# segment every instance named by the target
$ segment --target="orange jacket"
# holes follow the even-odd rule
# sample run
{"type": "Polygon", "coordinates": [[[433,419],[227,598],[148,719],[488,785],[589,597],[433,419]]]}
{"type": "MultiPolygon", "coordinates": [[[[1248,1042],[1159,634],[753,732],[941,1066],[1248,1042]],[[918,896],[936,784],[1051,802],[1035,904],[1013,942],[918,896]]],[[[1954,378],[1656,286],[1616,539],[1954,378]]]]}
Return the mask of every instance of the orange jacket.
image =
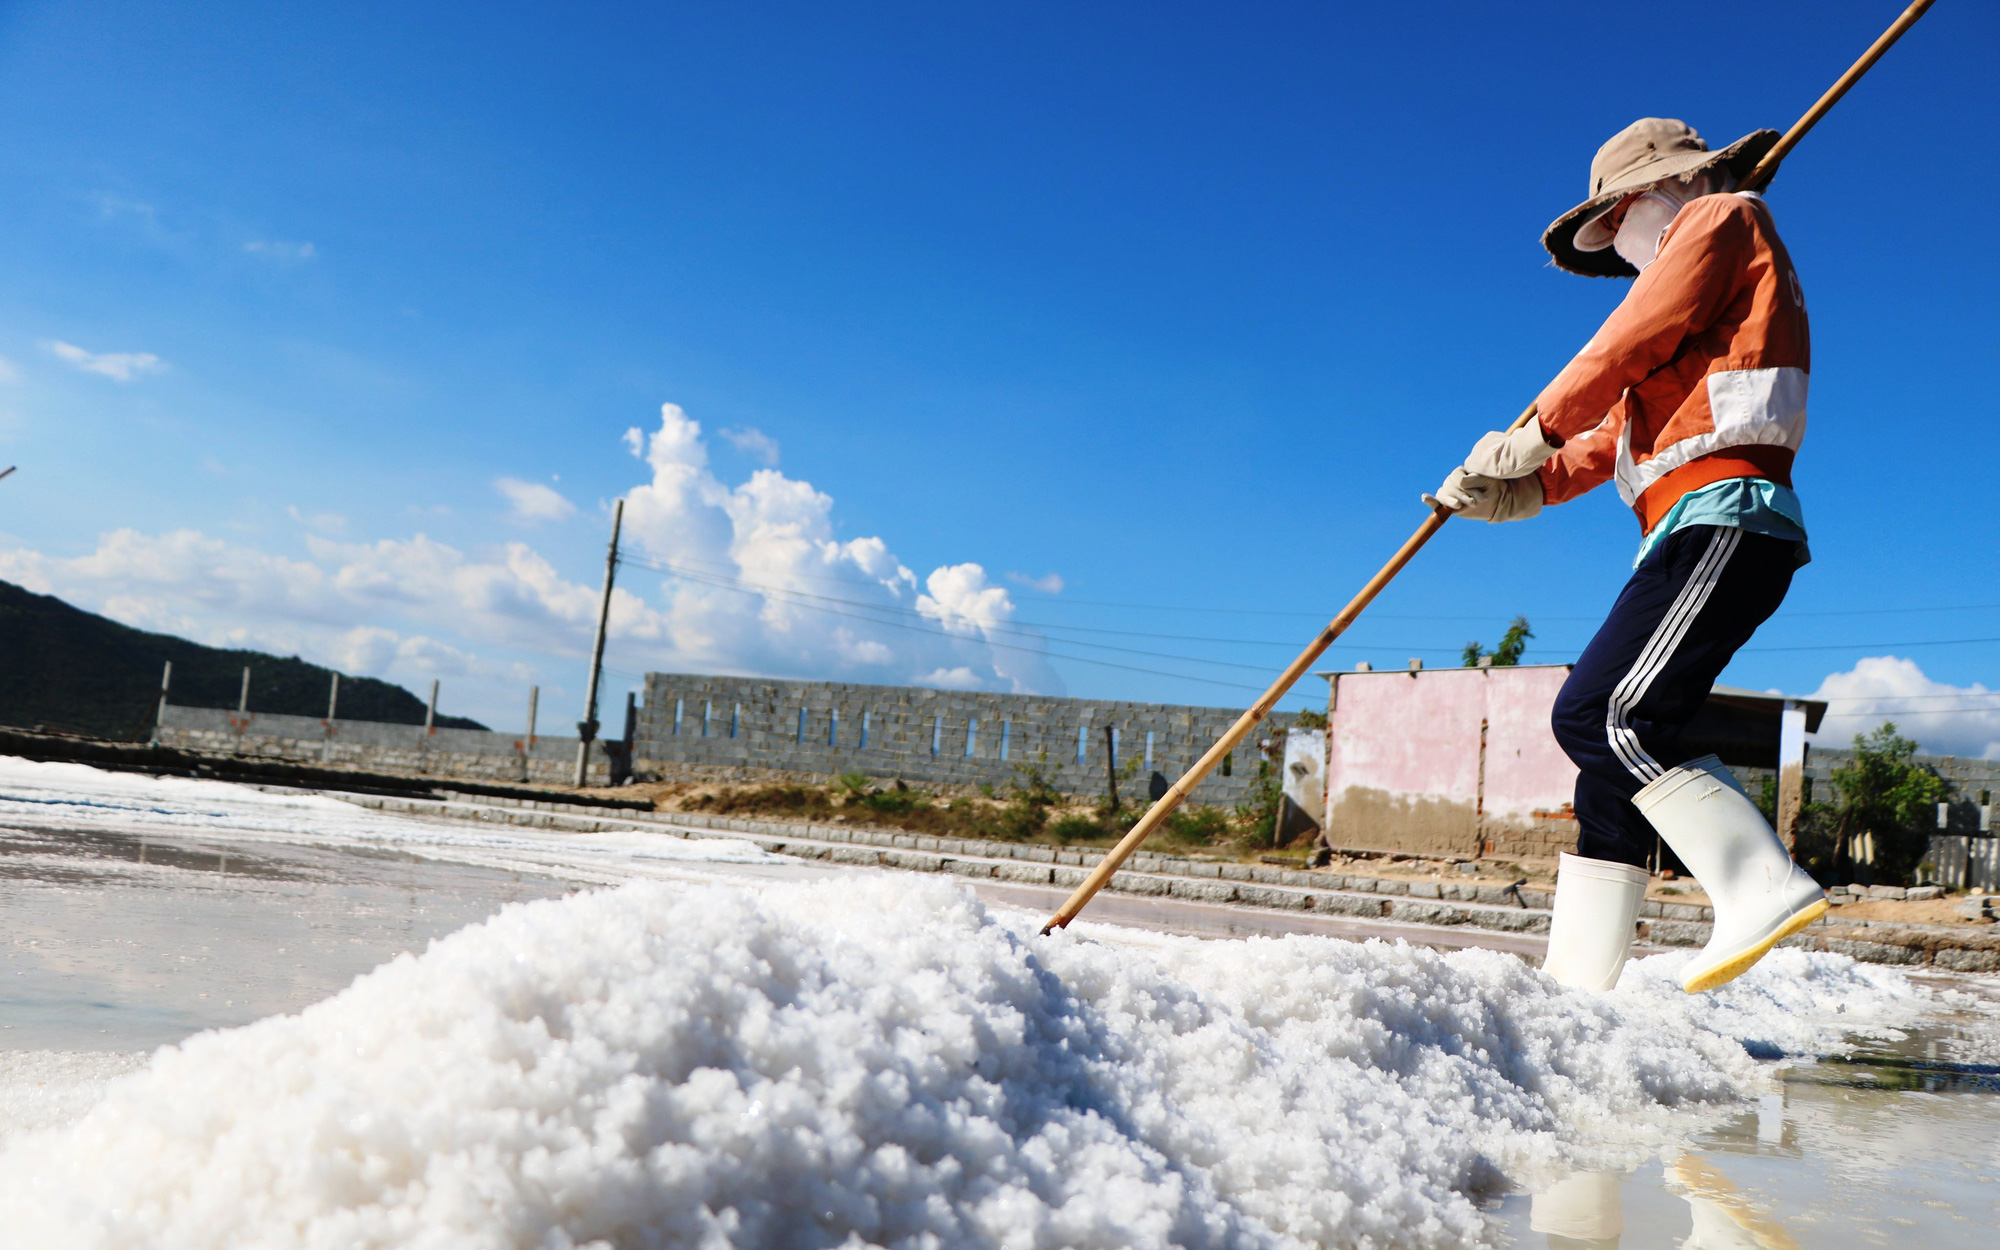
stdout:
{"type": "Polygon", "coordinates": [[[1568,441],[1539,471],[1547,502],[1560,504],[1612,478],[1648,533],[1682,495],[1714,482],[1737,477],[1763,477],[1791,487],[1791,465],[1805,432],[1809,361],[1808,324],[1801,285],[1761,196],[1739,193],[1701,196],[1682,209],[1664,235],[1658,255],[1602,327],[1538,398],[1540,423],[1568,441]]]}

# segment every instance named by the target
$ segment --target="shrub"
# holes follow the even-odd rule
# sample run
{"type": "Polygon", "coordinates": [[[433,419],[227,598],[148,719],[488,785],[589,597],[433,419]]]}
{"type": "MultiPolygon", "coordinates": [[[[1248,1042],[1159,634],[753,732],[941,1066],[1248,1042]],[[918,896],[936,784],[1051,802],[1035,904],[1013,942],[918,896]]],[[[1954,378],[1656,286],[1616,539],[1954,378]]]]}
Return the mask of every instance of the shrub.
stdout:
{"type": "Polygon", "coordinates": [[[1103,836],[1106,831],[1094,818],[1080,814],[1071,814],[1062,817],[1047,827],[1048,834],[1059,843],[1097,839],[1103,836]]]}
{"type": "Polygon", "coordinates": [[[1193,845],[1209,846],[1225,841],[1230,837],[1231,829],[1227,816],[1218,808],[1202,805],[1184,804],[1169,815],[1163,823],[1162,834],[1170,840],[1193,845]]]}
{"type": "Polygon", "coordinates": [[[905,788],[865,794],[851,801],[872,812],[888,815],[901,815],[910,813],[930,805],[930,796],[905,788]]]}
{"type": "Polygon", "coordinates": [[[697,798],[690,803],[691,807],[723,814],[742,812],[824,817],[833,814],[833,806],[824,790],[807,786],[778,784],[751,788],[697,798]]]}

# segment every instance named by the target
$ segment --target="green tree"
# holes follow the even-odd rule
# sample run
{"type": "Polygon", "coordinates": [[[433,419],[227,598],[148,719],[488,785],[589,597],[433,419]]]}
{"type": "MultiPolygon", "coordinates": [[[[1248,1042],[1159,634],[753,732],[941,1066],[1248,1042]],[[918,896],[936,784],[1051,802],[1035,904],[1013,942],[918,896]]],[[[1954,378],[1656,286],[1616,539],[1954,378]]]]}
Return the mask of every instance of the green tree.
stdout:
{"type": "MultiPolygon", "coordinates": [[[[1834,770],[1831,779],[1838,793],[1838,803],[1804,803],[1794,830],[1796,859],[1823,884],[1841,884],[1862,878],[1874,884],[1909,884],[1936,828],[1936,808],[1948,795],[1948,785],[1931,770],[1913,761],[1918,744],[1897,734],[1894,723],[1886,723],[1871,734],[1853,738],[1853,760],[1834,770]]],[[[1768,785],[1769,805],[1775,807],[1775,785],[1768,785]]]]}
{"type": "Polygon", "coordinates": [[[1498,646],[1489,654],[1479,641],[1468,642],[1462,652],[1462,664],[1466,667],[1478,667],[1482,659],[1490,655],[1493,667],[1509,667],[1518,665],[1525,650],[1527,642],[1534,637],[1527,619],[1523,616],[1516,616],[1505,631],[1498,646]]]}

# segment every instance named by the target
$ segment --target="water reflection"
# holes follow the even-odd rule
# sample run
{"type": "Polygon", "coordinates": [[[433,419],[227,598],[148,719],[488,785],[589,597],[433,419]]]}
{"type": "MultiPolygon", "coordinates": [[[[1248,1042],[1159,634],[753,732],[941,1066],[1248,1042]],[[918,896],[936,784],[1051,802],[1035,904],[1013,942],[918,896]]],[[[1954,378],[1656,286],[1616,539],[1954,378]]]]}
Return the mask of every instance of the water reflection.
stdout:
{"type": "Polygon", "coordinates": [[[1692,1229],[1681,1250],[1799,1250],[1800,1242],[1768,1212],[1744,1196],[1711,1160],[1692,1154],[1683,1155],[1669,1170],[1670,1183],[1680,1189],[1691,1210],[1692,1229]]]}
{"type": "Polygon", "coordinates": [[[1616,1172],[1578,1172],[1531,1199],[1530,1229],[1546,1234],[1549,1250],[1617,1250],[1624,1227],[1619,1191],[1622,1177],[1616,1172]]]}
{"type": "MultiPolygon", "coordinates": [[[[1681,1250],[1799,1250],[1801,1243],[1779,1220],[1743,1194],[1711,1158],[1690,1153],[1682,1156],[1663,1175],[1664,1188],[1684,1201],[1687,1213],[1680,1220],[1664,1221],[1658,1211],[1635,1231],[1644,1245],[1677,1244],[1681,1250]]],[[[1626,1231],[1623,1192],[1626,1185],[1645,1186],[1648,1178],[1635,1174],[1630,1180],[1619,1171],[1576,1172],[1530,1199],[1529,1230],[1545,1235],[1548,1250],[1619,1250],[1626,1231]]]]}
{"type": "Polygon", "coordinates": [[[1870,1044],[1854,1055],[1793,1064],[1778,1072],[1778,1089],[1692,1138],[1682,1152],[1628,1171],[1579,1172],[1536,1193],[1502,1200],[1494,1214],[1496,1243],[1550,1250],[1843,1250],[1847,1247],[1987,1245],[2000,1206],[2000,1041],[1991,1004],[1966,1001],[1993,997],[1994,986],[1959,982],[1960,1011],[1939,1017],[1913,1036],[1870,1044]]]}

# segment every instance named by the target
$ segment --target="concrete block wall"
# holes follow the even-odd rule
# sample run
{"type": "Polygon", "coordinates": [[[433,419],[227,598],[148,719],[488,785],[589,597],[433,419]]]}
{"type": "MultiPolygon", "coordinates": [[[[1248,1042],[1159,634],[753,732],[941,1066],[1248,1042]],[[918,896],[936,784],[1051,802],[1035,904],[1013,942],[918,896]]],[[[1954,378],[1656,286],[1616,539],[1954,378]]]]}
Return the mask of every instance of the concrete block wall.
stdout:
{"type": "MultiPolygon", "coordinates": [[[[1105,726],[1116,728],[1120,795],[1126,802],[1145,801],[1150,770],[1175,778],[1228,729],[1240,712],[1232,709],[852,684],[651,672],[635,736],[635,768],[668,779],[791,779],[821,783],[850,772],[930,786],[968,788],[983,783],[1002,788],[1017,778],[1016,765],[1035,764],[1065,794],[1102,797],[1107,787],[1105,726]],[[1147,734],[1153,735],[1149,770],[1147,734]]],[[[1256,781],[1260,760],[1255,733],[1232,756],[1232,776],[1215,770],[1192,795],[1195,802],[1229,807],[1243,800],[1256,781]]]]}
{"type": "MultiPolygon", "coordinates": [[[[1953,834],[1977,836],[1982,833],[2000,833],[2000,828],[1992,828],[2000,812],[1981,813],[2000,801],[2000,760],[1986,760],[1961,757],[1916,755],[1912,762],[1933,769],[1949,789],[1948,831],[1953,834]]],[[[1821,802],[1838,802],[1838,792],[1832,781],[1832,771],[1853,762],[1852,750],[1815,747],[1810,748],[1804,773],[1811,785],[1811,798],[1821,802]]]]}
{"type": "MultiPolygon", "coordinates": [[[[538,735],[530,742],[524,735],[440,728],[337,719],[330,722],[317,718],[168,705],[161,722],[158,739],[163,745],[211,753],[240,755],[341,768],[492,782],[567,785],[573,783],[578,738],[538,735]]],[[[588,773],[592,785],[608,784],[611,764],[601,741],[594,743],[588,773]]]]}

